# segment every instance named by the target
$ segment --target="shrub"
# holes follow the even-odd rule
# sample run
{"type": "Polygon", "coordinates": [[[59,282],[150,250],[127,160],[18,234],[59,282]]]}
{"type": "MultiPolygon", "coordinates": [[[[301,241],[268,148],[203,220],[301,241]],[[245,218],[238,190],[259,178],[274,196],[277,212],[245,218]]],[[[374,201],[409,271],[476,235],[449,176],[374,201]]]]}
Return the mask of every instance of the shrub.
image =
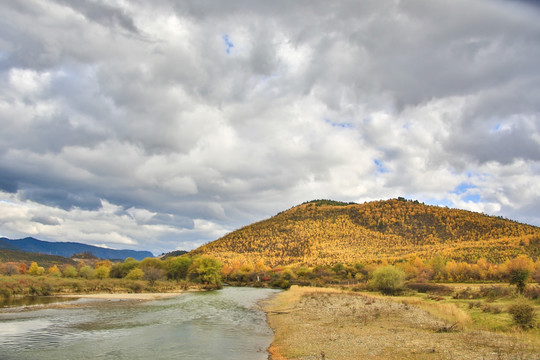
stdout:
{"type": "Polygon", "coordinates": [[[509,307],[508,312],[511,314],[514,321],[520,327],[525,329],[534,327],[535,323],[535,312],[534,307],[522,301],[512,305],[509,307]]]}
{"type": "Polygon", "coordinates": [[[291,286],[290,282],[287,280],[280,278],[271,283],[272,288],[273,287],[280,288],[285,290],[290,288],[291,286]]]}
{"type": "Polygon", "coordinates": [[[453,296],[451,297],[454,299],[478,299],[483,297],[481,293],[477,291],[476,292],[472,290],[472,289],[468,287],[460,291],[455,292],[453,296]]]}
{"type": "Polygon", "coordinates": [[[404,282],[405,274],[402,270],[390,265],[384,267],[376,269],[373,274],[373,277],[369,284],[371,288],[381,291],[385,295],[393,295],[398,293],[402,291],[404,282]]]}
{"type": "Polygon", "coordinates": [[[482,311],[488,313],[498,314],[502,312],[502,309],[498,306],[488,304],[484,304],[482,307],[482,311]]]}
{"type": "Polygon", "coordinates": [[[514,296],[514,294],[512,288],[504,286],[492,286],[488,287],[484,287],[479,290],[479,293],[480,297],[486,297],[490,299],[490,300],[494,300],[498,298],[514,296]]]}
{"type": "Polygon", "coordinates": [[[482,303],[479,301],[473,301],[468,303],[468,308],[471,309],[476,308],[474,307],[479,308],[482,306],[482,303]]]}
{"type": "Polygon", "coordinates": [[[302,266],[303,267],[299,267],[296,271],[297,276],[302,277],[306,276],[312,273],[312,272],[309,268],[302,266]]]}
{"type": "Polygon", "coordinates": [[[426,283],[412,283],[407,285],[407,287],[420,293],[427,293],[439,295],[449,295],[453,293],[453,289],[451,287],[443,285],[438,284],[426,283]]]}
{"type": "Polygon", "coordinates": [[[288,281],[296,279],[296,275],[294,273],[291,269],[285,269],[281,274],[281,278],[288,281]]]}

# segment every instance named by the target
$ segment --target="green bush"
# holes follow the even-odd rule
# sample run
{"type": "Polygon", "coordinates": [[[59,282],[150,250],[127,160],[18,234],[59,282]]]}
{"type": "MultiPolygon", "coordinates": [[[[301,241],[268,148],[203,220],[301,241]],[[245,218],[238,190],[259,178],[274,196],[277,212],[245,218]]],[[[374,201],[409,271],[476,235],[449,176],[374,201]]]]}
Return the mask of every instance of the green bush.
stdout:
{"type": "Polygon", "coordinates": [[[369,283],[370,288],[381,291],[384,295],[394,295],[402,291],[403,289],[405,274],[402,270],[390,265],[384,267],[376,269],[373,274],[373,277],[369,283]]]}
{"type": "Polygon", "coordinates": [[[133,268],[135,269],[131,269],[129,272],[125,277],[126,279],[131,280],[141,280],[144,275],[144,273],[142,269],[138,268],[133,268]]]}
{"type": "Polygon", "coordinates": [[[63,276],[67,278],[74,278],[78,276],[78,272],[77,271],[73,266],[69,265],[65,267],[63,271],[63,276]]]}
{"type": "Polygon", "coordinates": [[[520,327],[525,329],[534,327],[535,323],[535,312],[534,307],[530,305],[523,301],[510,305],[508,312],[511,314],[514,321],[520,327]]]}

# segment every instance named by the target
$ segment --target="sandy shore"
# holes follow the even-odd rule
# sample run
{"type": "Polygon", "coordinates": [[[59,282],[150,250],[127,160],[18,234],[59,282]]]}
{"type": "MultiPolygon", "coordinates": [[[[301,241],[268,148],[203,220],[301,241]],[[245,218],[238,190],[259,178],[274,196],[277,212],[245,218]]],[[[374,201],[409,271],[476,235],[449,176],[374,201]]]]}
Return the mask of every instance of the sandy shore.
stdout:
{"type": "Polygon", "coordinates": [[[272,360],[300,359],[304,360],[333,359],[347,360],[368,359],[539,359],[540,343],[518,334],[497,333],[467,329],[454,329],[450,332],[444,331],[448,324],[416,306],[369,295],[342,292],[331,289],[303,288],[293,287],[289,290],[281,293],[262,305],[268,316],[269,324],[274,331],[274,340],[269,349],[272,360]]]}
{"type": "Polygon", "coordinates": [[[75,298],[93,299],[108,300],[154,300],[168,298],[177,296],[186,292],[182,291],[180,292],[156,293],[109,293],[87,294],[77,294],[59,295],[60,297],[75,298]]]}

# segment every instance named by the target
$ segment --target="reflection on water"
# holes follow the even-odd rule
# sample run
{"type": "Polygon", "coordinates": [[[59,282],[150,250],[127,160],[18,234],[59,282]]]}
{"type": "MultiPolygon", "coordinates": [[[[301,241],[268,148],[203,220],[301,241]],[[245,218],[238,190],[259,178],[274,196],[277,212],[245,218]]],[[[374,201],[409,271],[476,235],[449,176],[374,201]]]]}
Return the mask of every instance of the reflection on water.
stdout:
{"type": "Polygon", "coordinates": [[[14,297],[7,299],[3,299],[5,298],[0,299],[0,308],[13,307],[27,306],[40,305],[45,305],[60,302],[69,301],[73,301],[73,298],[62,297],[46,296],[28,296],[26,297],[14,297]]]}
{"type": "Polygon", "coordinates": [[[138,303],[121,301],[99,302],[80,299],[74,302],[86,305],[83,307],[60,309],[43,308],[33,311],[0,313],[0,359],[7,360],[32,359],[229,359],[249,360],[267,359],[267,350],[272,338],[272,331],[267,327],[265,314],[255,306],[258,300],[268,297],[275,290],[246,288],[227,288],[218,292],[190,293],[163,300],[138,303]]]}

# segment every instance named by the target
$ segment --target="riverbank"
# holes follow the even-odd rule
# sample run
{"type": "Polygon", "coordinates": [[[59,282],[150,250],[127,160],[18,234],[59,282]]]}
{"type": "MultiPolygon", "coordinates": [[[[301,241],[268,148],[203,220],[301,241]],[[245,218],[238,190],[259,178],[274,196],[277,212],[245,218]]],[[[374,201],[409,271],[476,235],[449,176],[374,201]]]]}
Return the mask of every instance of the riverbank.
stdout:
{"type": "Polygon", "coordinates": [[[270,326],[274,331],[274,340],[269,349],[272,360],[296,359],[308,360],[323,359],[468,359],[537,359],[540,352],[540,343],[524,333],[497,333],[470,329],[463,326],[457,326],[436,317],[416,306],[379,297],[330,289],[293,287],[288,291],[278,294],[264,304],[270,326]]]}
{"type": "Polygon", "coordinates": [[[0,300],[5,299],[28,296],[47,296],[70,295],[105,294],[120,294],[175,293],[193,289],[197,290],[202,288],[202,285],[183,281],[152,281],[107,278],[107,279],[64,278],[60,277],[44,276],[13,275],[8,277],[4,276],[0,276],[0,300]]]}
{"type": "Polygon", "coordinates": [[[68,294],[58,295],[59,297],[68,298],[98,299],[101,300],[155,300],[168,298],[177,296],[182,294],[187,291],[175,291],[177,292],[157,293],[108,293],[86,294],[68,294]]]}

